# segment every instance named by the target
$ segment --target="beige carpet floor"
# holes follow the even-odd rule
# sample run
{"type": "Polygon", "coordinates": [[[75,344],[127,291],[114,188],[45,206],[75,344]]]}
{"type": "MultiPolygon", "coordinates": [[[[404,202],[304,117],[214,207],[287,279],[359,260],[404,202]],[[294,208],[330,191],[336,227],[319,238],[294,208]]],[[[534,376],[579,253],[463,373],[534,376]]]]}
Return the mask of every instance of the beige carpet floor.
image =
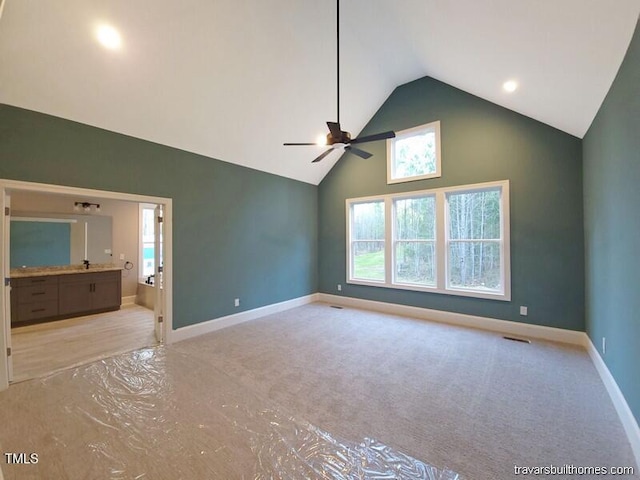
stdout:
{"type": "MultiPolygon", "coordinates": [[[[38,452],[37,465],[2,465],[6,479],[41,478],[138,478],[151,479],[204,478],[455,478],[454,471],[469,480],[523,478],[514,475],[514,465],[635,466],[633,455],[609,397],[585,351],[577,347],[538,341],[527,344],[506,341],[497,334],[352,309],[335,309],[319,302],[165,347],[140,350],[12,386],[0,395],[0,448],[5,452],[38,452]]],[[[557,478],[619,478],[582,476],[557,478]]]]}

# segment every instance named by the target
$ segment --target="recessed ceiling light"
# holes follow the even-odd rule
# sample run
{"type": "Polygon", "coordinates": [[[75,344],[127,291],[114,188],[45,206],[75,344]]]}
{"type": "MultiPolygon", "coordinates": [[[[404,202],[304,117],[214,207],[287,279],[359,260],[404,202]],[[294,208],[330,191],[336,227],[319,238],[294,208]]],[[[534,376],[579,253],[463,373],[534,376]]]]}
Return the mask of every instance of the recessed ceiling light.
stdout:
{"type": "Polygon", "coordinates": [[[508,80],[503,84],[503,88],[506,92],[511,93],[515,91],[518,87],[518,83],[514,80],[508,80]]]}
{"type": "Polygon", "coordinates": [[[115,28],[109,25],[100,25],[96,31],[96,36],[99,42],[106,48],[114,50],[120,48],[122,42],[120,34],[115,28]]]}

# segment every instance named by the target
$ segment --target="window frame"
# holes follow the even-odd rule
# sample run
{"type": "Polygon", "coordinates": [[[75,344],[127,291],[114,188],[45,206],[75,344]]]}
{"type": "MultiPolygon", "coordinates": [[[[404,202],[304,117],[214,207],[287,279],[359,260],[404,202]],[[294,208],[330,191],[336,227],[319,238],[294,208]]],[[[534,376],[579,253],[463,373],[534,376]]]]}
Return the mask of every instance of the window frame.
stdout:
{"type": "Polygon", "coordinates": [[[391,217],[389,220],[393,222],[391,226],[391,239],[393,243],[392,247],[391,271],[390,271],[393,286],[413,287],[436,288],[438,284],[438,276],[440,269],[438,263],[438,255],[437,244],[438,246],[437,199],[434,193],[429,194],[421,193],[412,195],[395,195],[391,196],[391,217]],[[435,285],[430,285],[408,282],[399,281],[397,278],[396,258],[397,254],[397,245],[403,242],[428,243],[432,243],[434,248],[435,268],[435,276],[434,274],[435,285]],[[426,198],[433,198],[434,206],[434,239],[398,239],[396,233],[397,224],[396,205],[398,201],[413,199],[423,199],[426,198]]]}
{"type": "Polygon", "coordinates": [[[441,152],[440,129],[440,121],[435,121],[430,123],[421,125],[400,131],[396,132],[395,138],[387,139],[387,184],[394,184],[441,177],[441,152]],[[418,175],[397,178],[393,178],[395,155],[395,143],[399,140],[418,135],[423,132],[429,132],[433,131],[435,135],[436,151],[436,171],[430,174],[418,175]]]}
{"type": "MultiPolygon", "coordinates": [[[[379,285],[384,284],[385,280],[364,279],[353,277],[355,270],[353,261],[354,257],[352,248],[356,242],[381,242],[384,244],[385,258],[385,278],[386,276],[386,267],[387,257],[386,253],[387,249],[387,221],[386,202],[382,201],[384,209],[384,214],[383,218],[384,222],[384,236],[381,240],[375,239],[351,239],[351,232],[353,229],[353,215],[350,215],[348,228],[349,234],[349,241],[347,247],[348,248],[350,261],[347,268],[348,268],[349,276],[354,278],[357,282],[364,282],[379,285]]],[[[360,199],[360,201],[352,202],[350,206],[372,203],[381,201],[380,199],[374,199],[370,201],[366,199],[360,199]]]]}
{"type": "Polygon", "coordinates": [[[346,284],[352,284],[424,292],[507,301],[511,301],[510,222],[510,203],[509,180],[489,182],[400,193],[345,199],[346,212],[346,284]],[[501,237],[498,241],[500,246],[500,260],[501,290],[493,291],[450,286],[449,273],[449,220],[448,193],[473,193],[496,189],[500,190],[500,229],[501,237]],[[395,230],[395,201],[399,199],[418,198],[432,195],[435,199],[435,276],[436,282],[435,286],[397,282],[395,278],[395,245],[397,241],[395,230]],[[364,280],[353,277],[355,259],[351,251],[352,239],[352,205],[383,200],[385,215],[385,236],[384,240],[385,274],[385,281],[364,280]]]}

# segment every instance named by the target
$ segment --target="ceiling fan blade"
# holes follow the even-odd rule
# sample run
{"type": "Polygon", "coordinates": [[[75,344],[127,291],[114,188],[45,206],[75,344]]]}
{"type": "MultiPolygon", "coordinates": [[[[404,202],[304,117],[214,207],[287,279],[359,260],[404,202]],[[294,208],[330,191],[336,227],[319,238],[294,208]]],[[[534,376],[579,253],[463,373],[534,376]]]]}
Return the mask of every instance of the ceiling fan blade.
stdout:
{"type": "Polygon", "coordinates": [[[316,146],[319,144],[315,143],[285,143],[282,145],[287,146],[316,146]]]}
{"type": "Polygon", "coordinates": [[[372,154],[354,147],[348,145],[344,147],[346,151],[347,150],[364,159],[369,159],[372,155],[372,154]]]}
{"type": "Polygon", "coordinates": [[[331,134],[333,138],[338,139],[342,138],[341,137],[341,128],[339,123],[335,122],[326,122],[331,134]]]}
{"type": "Polygon", "coordinates": [[[396,137],[395,136],[395,132],[390,131],[380,133],[357,138],[350,141],[350,143],[363,143],[392,138],[396,137]]]}
{"type": "Polygon", "coordinates": [[[316,163],[320,161],[328,155],[335,149],[331,148],[324,152],[312,161],[312,163],[316,163]]]}

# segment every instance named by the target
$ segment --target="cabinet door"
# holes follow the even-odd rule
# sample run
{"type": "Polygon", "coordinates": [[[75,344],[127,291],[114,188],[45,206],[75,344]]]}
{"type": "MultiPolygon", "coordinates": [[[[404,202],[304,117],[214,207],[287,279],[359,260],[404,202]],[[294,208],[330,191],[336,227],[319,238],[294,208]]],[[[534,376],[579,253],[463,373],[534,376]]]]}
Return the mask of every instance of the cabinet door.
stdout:
{"type": "Polygon", "coordinates": [[[116,308],[120,306],[121,302],[121,271],[115,272],[107,272],[94,274],[93,300],[92,307],[95,310],[110,308],[116,308]]]}
{"type": "Polygon", "coordinates": [[[87,281],[61,282],[59,285],[59,314],[62,315],[70,314],[92,310],[92,299],[90,278],[86,278],[87,281]]]}

